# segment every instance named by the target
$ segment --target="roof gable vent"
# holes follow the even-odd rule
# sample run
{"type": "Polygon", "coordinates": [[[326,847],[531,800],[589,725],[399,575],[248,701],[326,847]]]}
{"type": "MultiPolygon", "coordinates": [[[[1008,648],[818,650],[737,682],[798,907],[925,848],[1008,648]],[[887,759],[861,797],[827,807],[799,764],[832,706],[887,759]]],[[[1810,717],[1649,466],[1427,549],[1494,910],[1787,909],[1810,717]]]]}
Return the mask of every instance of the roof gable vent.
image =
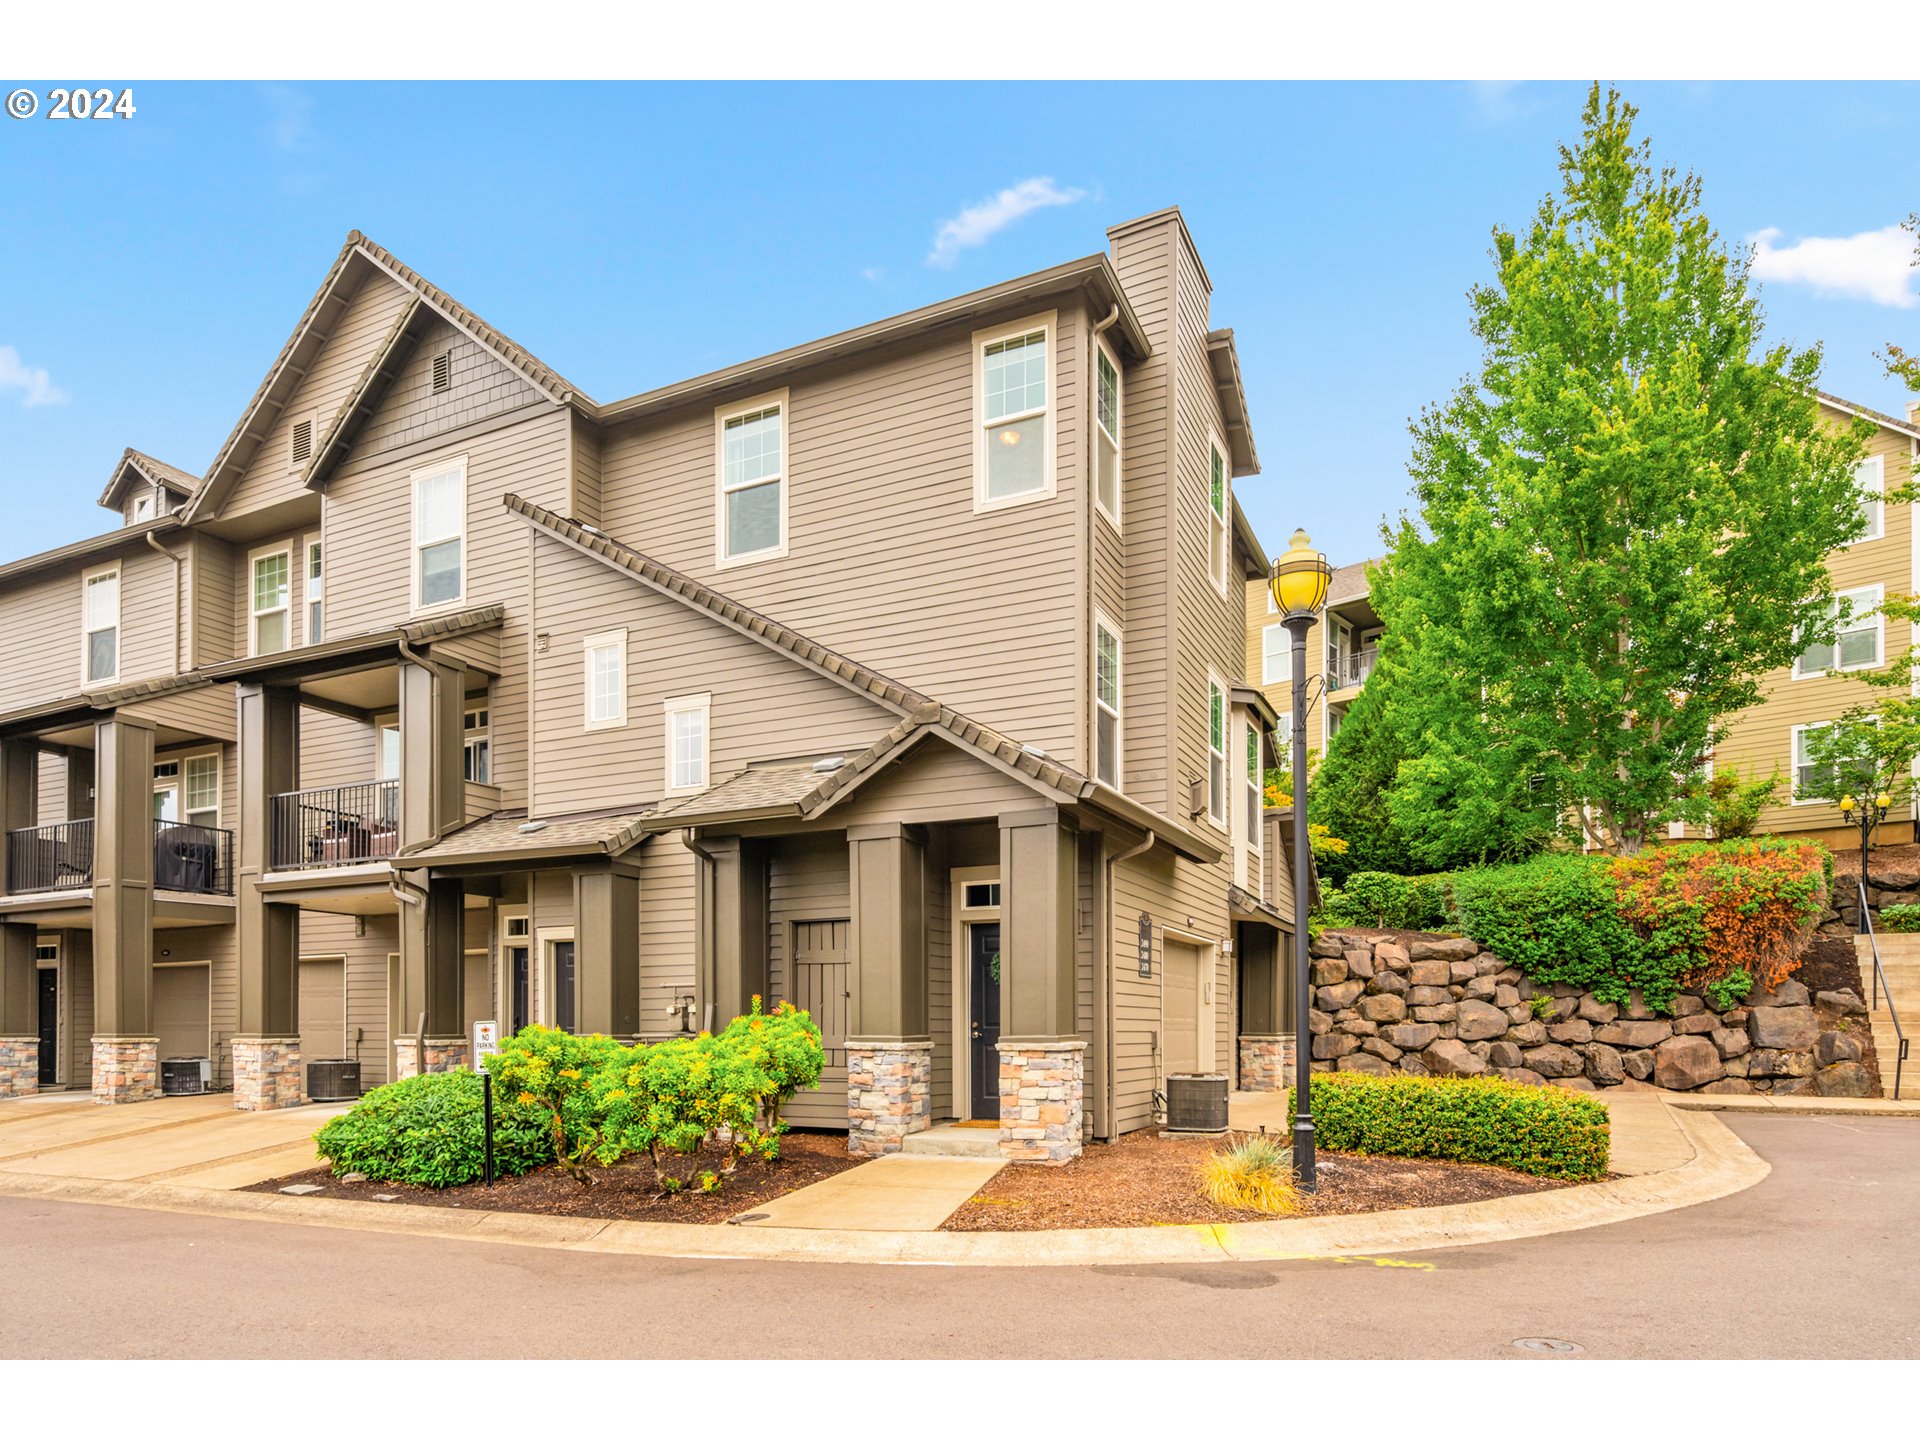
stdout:
{"type": "Polygon", "coordinates": [[[311,419],[296,421],[292,429],[291,444],[291,462],[296,465],[305,463],[312,456],[313,436],[313,423],[311,419]]]}
{"type": "Polygon", "coordinates": [[[451,387],[451,350],[438,353],[433,356],[431,390],[433,394],[440,394],[449,391],[451,387]]]}

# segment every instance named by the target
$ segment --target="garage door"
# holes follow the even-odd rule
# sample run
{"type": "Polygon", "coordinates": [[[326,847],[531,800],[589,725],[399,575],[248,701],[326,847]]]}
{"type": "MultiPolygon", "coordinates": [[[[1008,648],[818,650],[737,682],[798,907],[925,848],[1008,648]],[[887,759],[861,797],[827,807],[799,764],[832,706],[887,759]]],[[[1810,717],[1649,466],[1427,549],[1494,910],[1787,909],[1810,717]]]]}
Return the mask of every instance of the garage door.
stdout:
{"type": "Polygon", "coordinates": [[[160,1060],[209,1057],[209,967],[204,965],[156,966],[153,972],[153,1001],[160,1060]]]}
{"type": "Polygon", "coordinates": [[[1197,1073],[1200,1068],[1200,951],[1196,947],[1169,939],[1164,946],[1163,1024],[1164,1028],[1164,1073],[1168,1075],[1197,1073]]]}
{"type": "Polygon", "coordinates": [[[350,1058],[345,1041],[345,1009],[344,960],[339,958],[303,960],[300,965],[299,1017],[302,1065],[317,1060],[350,1058]]]}

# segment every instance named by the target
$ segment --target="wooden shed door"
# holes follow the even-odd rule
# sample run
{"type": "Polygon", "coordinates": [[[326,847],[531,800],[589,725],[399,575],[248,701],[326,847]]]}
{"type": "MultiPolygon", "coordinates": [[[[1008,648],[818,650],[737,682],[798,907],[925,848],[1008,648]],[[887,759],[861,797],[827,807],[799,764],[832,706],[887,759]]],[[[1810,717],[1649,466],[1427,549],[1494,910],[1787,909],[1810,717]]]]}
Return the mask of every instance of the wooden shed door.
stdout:
{"type": "Polygon", "coordinates": [[[792,927],[792,970],[789,997],[796,1006],[808,1011],[821,1030],[825,1057],[819,1090],[800,1093],[787,1108],[787,1118],[796,1125],[837,1128],[846,1127],[847,1045],[850,1029],[849,924],[848,920],[796,921],[792,927]]]}
{"type": "Polygon", "coordinates": [[[300,964],[298,1012],[300,1031],[300,1056],[302,1065],[318,1060],[351,1058],[347,1052],[345,1036],[345,1010],[344,959],[303,960],[300,964]]]}
{"type": "Polygon", "coordinates": [[[158,1059],[206,1058],[210,1055],[209,1034],[209,967],[202,965],[156,966],[153,971],[153,997],[155,1032],[158,1039],[158,1059]]]}
{"type": "Polygon", "coordinates": [[[1164,946],[1163,1035],[1165,1075],[1196,1073],[1199,1069],[1200,953],[1196,947],[1169,939],[1164,946]]]}

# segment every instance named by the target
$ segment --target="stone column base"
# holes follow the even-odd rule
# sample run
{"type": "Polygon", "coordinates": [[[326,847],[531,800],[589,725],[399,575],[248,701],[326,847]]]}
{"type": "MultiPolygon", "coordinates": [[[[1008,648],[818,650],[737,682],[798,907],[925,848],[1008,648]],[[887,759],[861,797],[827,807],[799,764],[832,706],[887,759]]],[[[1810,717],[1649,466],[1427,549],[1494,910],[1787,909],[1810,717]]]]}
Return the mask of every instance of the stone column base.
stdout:
{"type": "MultiPolygon", "coordinates": [[[[471,1054],[471,1043],[463,1037],[427,1037],[424,1042],[426,1068],[429,1073],[443,1072],[467,1065],[471,1054]]],[[[394,1075],[396,1079],[408,1078],[418,1073],[418,1059],[414,1039],[395,1040],[395,1062],[394,1075]]]]}
{"type": "Polygon", "coordinates": [[[236,1037],[232,1043],[234,1070],[234,1105],[238,1110],[261,1111],[299,1106],[305,1100],[304,1073],[298,1037],[236,1037]]]}
{"type": "Polygon", "coordinates": [[[1003,1042],[998,1046],[1000,1109],[999,1150],[1008,1161],[1062,1165],[1082,1153],[1084,1137],[1084,1041],[1003,1042]]]}
{"type": "Polygon", "coordinates": [[[0,1099],[37,1094],[39,1088],[38,1063],[39,1040],[37,1035],[21,1037],[0,1037],[0,1099]]]}
{"type": "Polygon", "coordinates": [[[899,1152],[907,1135],[931,1126],[931,1040],[865,1044],[854,1043],[848,1046],[848,1081],[849,1154],[860,1156],[879,1156],[899,1152]]]}
{"type": "Polygon", "coordinates": [[[104,1104],[130,1103],[155,1099],[158,1094],[158,1072],[157,1037],[95,1037],[91,1041],[91,1086],[93,1102],[104,1104]]]}
{"type": "Polygon", "coordinates": [[[1239,1089],[1244,1092],[1281,1092],[1291,1088],[1295,1082],[1294,1069],[1295,1042],[1292,1037],[1253,1035],[1242,1035],[1239,1039],[1239,1089]]]}

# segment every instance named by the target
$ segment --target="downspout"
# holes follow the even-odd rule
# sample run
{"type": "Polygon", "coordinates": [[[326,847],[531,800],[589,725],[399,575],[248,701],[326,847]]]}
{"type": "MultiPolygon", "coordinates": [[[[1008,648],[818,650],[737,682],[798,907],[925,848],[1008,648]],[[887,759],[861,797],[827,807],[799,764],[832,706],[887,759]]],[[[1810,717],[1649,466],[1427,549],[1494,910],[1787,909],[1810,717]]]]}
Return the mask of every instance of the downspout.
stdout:
{"type": "MultiPolygon", "coordinates": [[[[397,871],[390,871],[389,888],[395,899],[405,905],[424,907],[426,903],[425,893],[416,885],[397,871]]],[[[425,1012],[421,1011],[414,1037],[414,1046],[417,1076],[427,1074],[424,1045],[424,1026],[425,1012]]],[[[403,990],[405,983],[405,966],[401,974],[403,990]]],[[[399,1037],[389,1036],[390,1044],[399,1037]]]]}
{"type": "Polygon", "coordinates": [[[1096,1031],[1101,1035],[1104,1051],[1101,1069],[1101,1095],[1109,1141],[1117,1138],[1117,1123],[1114,1113],[1117,1093],[1114,1076],[1117,1038],[1114,1018],[1116,1007],[1116,974],[1111,935],[1115,898],[1113,878],[1116,864],[1145,854],[1155,846],[1156,832],[1148,831],[1143,842],[1107,858],[1105,866],[1105,913],[1108,917],[1109,941],[1107,948],[1104,985],[1095,989],[1095,1000],[1102,1013],[1096,1016],[1096,1031]]]}
{"type": "Polygon", "coordinates": [[[177,675],[182,669],[182,648],[183,626],[181,618],[183,559],[160,543],[150,530],[144,538],[152,549],[172,562],[174,569],[172,620],[173,624],[173,670],[177,675]]]}

